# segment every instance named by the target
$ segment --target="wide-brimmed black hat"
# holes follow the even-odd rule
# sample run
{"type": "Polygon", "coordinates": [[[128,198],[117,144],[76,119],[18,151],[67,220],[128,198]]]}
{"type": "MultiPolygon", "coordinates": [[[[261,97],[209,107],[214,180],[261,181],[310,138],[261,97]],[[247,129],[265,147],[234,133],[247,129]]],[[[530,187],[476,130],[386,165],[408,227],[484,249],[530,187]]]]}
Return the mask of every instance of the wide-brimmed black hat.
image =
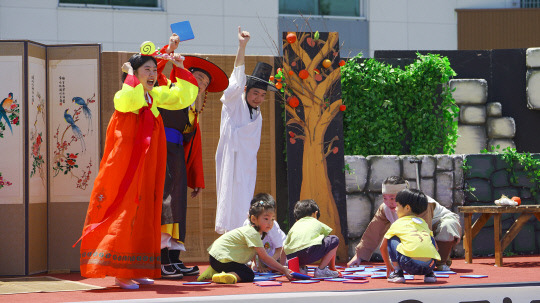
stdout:
{"type": "Polygon", "coordinates": [[[247,80],[246,84],[247,88],[257,88],[261,89],[266,90],[278,91],[276,87],[272,83],[268,82],[268,80],[272,74],[273,69],[271,65],[267,63],[263,62],[258,62],[251,75],[247,75],[247,80]]]}

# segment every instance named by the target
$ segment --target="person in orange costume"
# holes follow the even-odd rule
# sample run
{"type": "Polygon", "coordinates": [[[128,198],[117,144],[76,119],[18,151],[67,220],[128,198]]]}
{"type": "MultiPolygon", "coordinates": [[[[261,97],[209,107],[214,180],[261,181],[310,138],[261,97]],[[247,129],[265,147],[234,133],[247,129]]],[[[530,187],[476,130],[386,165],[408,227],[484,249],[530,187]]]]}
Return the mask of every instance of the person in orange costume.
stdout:
{"type": "Polygon", "coordinates": [[[99,172],[95,181],[81,239],[81,262],[80,267],[82,276],[92,278],[114,276],[116,284],[125,289],[138,289],[140,284],[153,284],[152,278],[160,278],[160,245],[161,209],[166,167],[167,148],[163,122],[157,107],[174,110],[189,107],[196,98],[198,89],[196,80],[191,73],[183,68],[183,56],[174,56],[171,61],[180,68],[176,87],[163,86],[153,87],[157,79],[157,61],[151,56],[135,54],[122,66],[124,82],[122,89],[115,94],[114,100],[115,110],[108,125],[105,146],[99,172]]]}
{"type": "MultiPolygon", "coordinates": [[[[197,81],[199,89],[198,97],[203,102],[200,110],[196,109],[195,103],[189,108],[178,110],[159,109],[163,120],[167,137],[167,170],[163,195],[161,239],[161,264],[162,277],[178,279],[184,276],[199,275],[198,266],[186,267],[180,259],[180,252],[186,250],[185,244],[187,211],[188,187],[192,188],[191,197],[195,198],[205,186],[204,181],[202,162],[201,132],[199,127],[198,118],[205,105],[207,92],[221,92],[228,86],[228,77],[218,66],[204,59],[194,56],[185,56],[184,67],[192,73],[197,81]]],[[[171,56],[178,47],[179,37],[174,33],[169,40],[169,44],[161,48],[159,52],[166,56],[171,56]]],[[[163,73],[167,60],[158,58],[157,62],[158,70],[158,84],[167,84],[167,79],[163,73]]],[[[170,75],[170,82],[176,82],[176,75],[182,71],[174,65],[170,75]]]]}

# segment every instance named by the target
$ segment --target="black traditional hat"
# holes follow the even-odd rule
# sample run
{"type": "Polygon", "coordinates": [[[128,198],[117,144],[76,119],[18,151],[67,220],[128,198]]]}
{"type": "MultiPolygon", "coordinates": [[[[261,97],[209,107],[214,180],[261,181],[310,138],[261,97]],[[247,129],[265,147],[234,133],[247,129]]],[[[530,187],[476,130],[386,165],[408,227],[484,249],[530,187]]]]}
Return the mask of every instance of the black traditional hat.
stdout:
{"type": "Polygon", "coordinates": [[[270,64],[263,62],[258,62],[251,75],[247,75],[247,81],[246,83],[247,89],[252,88],[257,88],[265,90],[269,89],[273,91],[278,91],[276,87],[272,83],[268,82],[268,78],[269,79],[272,73],[272,67],[270,64]]]}

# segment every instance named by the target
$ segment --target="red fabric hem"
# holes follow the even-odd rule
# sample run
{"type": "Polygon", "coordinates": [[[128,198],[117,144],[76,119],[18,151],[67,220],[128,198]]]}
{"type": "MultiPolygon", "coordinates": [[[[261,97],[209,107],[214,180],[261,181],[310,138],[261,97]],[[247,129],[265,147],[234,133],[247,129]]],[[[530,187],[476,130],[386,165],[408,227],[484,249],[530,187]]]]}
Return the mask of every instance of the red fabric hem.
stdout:
{"type": "Polygon", "coordinates": [[[135,87],[140,84],[140,82],[137,77],[133,76],[135,75],[130,75],[128,74],[124,82],[124,84],[126,84],[130,86],[135,87]]]}

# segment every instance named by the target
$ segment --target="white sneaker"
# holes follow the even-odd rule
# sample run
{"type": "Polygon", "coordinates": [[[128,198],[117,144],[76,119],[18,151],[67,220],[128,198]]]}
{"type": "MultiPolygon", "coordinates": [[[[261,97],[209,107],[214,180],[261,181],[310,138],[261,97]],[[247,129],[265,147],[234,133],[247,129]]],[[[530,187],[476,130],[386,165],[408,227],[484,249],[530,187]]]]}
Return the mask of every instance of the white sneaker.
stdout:
{"type": "Polygon", "coordinates": [[[139,289],[139,285],[133,282],[131,279],[115,278],[115,284],[117,285],[123,289],[127,289],[132,290],[139,289]]]}
{"type": "Polygon", "coordinates": [[[153,279],[145,278],[136,278],[138,279],[134,279],[132,280],[141,285],[149,285],[154,284],[154,280],[153,279]]]}
{"type": "Polygon", "coordinates": [[[325,269],[319,269],[318,266],[315,270],[314,275],[315,278],[334,278],[339,277],[339,272],[330,270],[328,267],[323,268],[325,269]]]}
{"type": "Polygon", "coordinates": [[[304,267],[301,267],[299,268],[300,274],[307,275],[308,275],[308,269],[305,265],[304,267]]]}

